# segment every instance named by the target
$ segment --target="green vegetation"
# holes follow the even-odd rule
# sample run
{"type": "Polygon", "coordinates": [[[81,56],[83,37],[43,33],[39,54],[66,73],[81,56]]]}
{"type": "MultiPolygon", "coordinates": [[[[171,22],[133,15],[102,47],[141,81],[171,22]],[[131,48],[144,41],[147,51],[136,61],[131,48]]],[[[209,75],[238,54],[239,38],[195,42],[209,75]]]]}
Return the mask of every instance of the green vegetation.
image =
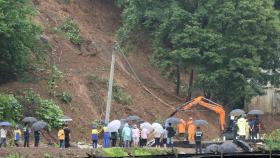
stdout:
{"type": "MultiPolygon", "coordinates": [[[[114,83],[113,88],[113,98],[116,102],[121,104],[124,105],[131,105],[133,103],[133,99],[131,95],[130,95],[126,92],[125,92],[123,88],[122,88],[118,85],[114,83]]],[[[103,86],[107,88],[108,80],[102,77],[98,76],[94,74],[89,76],[89,80],[91,80],[95,81],[99,83],[103,86]]]]}
{"type": "Polygon", "coordinates": [[[277,129],[275,130],[271,133],[270,134],[266,134],[264,138],[264,141],[270,152],[271,151],[279,151],[280,147],[280,129],[277,129]]]}
{"type": "Polygon", "coordinates": [[[0,3],[0,66],[0,83],[15,79],[29,67],[31,61],[36,61],[42,57],[45,50],[43,45],[39,38],[41,31],[40,27],[36,26],[32,21],[35,12],[33,8],[31,0],[1,0],[0,3]]]}
{"type": "Polygon", "coordinates": [[[14,96],[9,94],[0,94],[0,120],[4,121],[8,121],[12,123],[15,123],[22,119],[22,106],[14,96]]]}
{"type": "Polygon", "coordinates": [[[103,151],[106,156],[111,157],[122,157],[129,156],[127,152],[126,153],[124,148],[104,148],[103,151]]]}
{"type": "Polygon", "coordinates": [[[252,97],[263,93],[261,86],[265,85],[269,82],[277,86],[279,83],[280,54],[278,50],[280,43],[280,31],[279,12],[273,6],[274,0],[246,0],[236,1],[232,0],[228,1],[210,0],[190,0],[186,1],[178,0],[161,1],[125,0],[116,0],[117,3],[123,10],[122,14],[123,26],[119,29],[118,34],[120,41],[123,46],[136,38],[139,33],[147,33],[152,40],[153,53],[151,57],[151,62],[161,68],[162,70],[171,80],[176,82],[178,95],[183,79],[181,75],[187,72],[191,75],[188,81],[182,85],[187,87],[188,99],[191,98],[192,91],[197,90],[203,92],[206,97],[219,101],[224,105],[234,106],[238,105],[242,107],[246,101],[249,101],[252,97]],[[192,80],[196,75],[196,82],[192,80]]]}
{"type": "Polygon", "coordinates": [[[18,154],[12,154],[5,157],[6,158],[22,158],[24,157],[20,156],[20,154],[16,153],[18,154]]]}
{"type": "Polygon", "coordinates": [[[124,148],[98,148],[96,152],[97,156],[104,157],[122,157],[130,155],[133,156],[143,156],[160,155],[165,155],[174,154],[174,152],[173,151],[169,149],[165,149],[147,148],[132,148],[128,149],[124,148]]]}
{"type": "Polygon", "coordinates": [[[58,84],[61,79],[62,77],[63,79],[63,73],[60,71],[59,70],[56,65],[53,65],[51,71],[50,77],[48,81],[49,93],[54,96],[56,95],[56,91],[55,90],[58,86],[58,84]]]}
{"type": "Polygon", "coordinates": [[[117,102],[123,105],[131,105],[132,103],[132,96],[128,94],[119,86],[115,84],[113,86],[113,99],[117,102]]]}
{"type": "Polygon", "coordinates": [[[57,104],[56,104],[51,100],[43,99],[31,89],[25,92],[25,94],[24,98],[29,105],[35,105],[35,109],[34,110],[36,114],[37,118],[41,119],[47,123],[49,129],[56,128],[58,128],[61,124],[62,123],[58,120],[63,116],[63,111],[61,110],[57,104]]]}
{"type": "Polygon", "coordinates": [[[80,45],[83,41],[83,40],[80,34],[80,30],[77,24],[72,20],[68,18],[68,19],[65,20],[62,24],[60,28],[65,34],[68,39],[71,42],[76,45],[80,45]]]}
{"type": "Polygon", "coordinates": [[[63,116],[63,112],[59,107],[59,106],[55,104],[52,100],[40,99],[39,107],[40,107],[38,111],[36,111],[36,115],[39,116],[37,117],[45,121],[48,125],[49,129],[56,128],[58,128],[61,124],[62,123],[58,120],[63,116]]]}
{"type": "Polygon", "coordinates": [[[65,92],[63,92],[59,94],[58,95],[59,99],[64,102],[66,103],[70,103],[72,100],[71,94],[67,92],[63,91],[65,92]]]}

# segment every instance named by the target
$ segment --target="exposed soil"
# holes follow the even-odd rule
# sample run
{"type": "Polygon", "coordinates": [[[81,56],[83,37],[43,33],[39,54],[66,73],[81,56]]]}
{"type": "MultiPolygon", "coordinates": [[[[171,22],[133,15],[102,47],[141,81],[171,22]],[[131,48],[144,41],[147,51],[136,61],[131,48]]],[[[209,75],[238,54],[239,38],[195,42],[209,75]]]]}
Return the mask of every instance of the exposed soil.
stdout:
{"type": "MultiPolygon", "coordinates": [[[[44,35],[52,46],[52,50],[49,54],[49,58],[46,62],[47,67],[44,71],[41,77],[42,79],[35,83],[28,83],[16,82],[0,85],[1,91],[9,91],[15,93],[21,93],[25,90],[31,88],[45,98],[51,98],[58,103],[66,115],[74,119],[70,125],[73,141],[89,141],[90,129],[92,121],[96,119],[103,119],[104,115],[107,90],[96,82],[88,80],[88,77],[93,74],[108,78],[111,58],[112,45],[116,40],[115,33],[120,25],[120,11],[112,0],[70,0],[70,4],[65,4],[63,0],[33,0],[38,12],[38,14],[34,20],[45,29],[44,35]],[[62,34],[54,31],[66,18],[71,18],[78,24],[83,38],[94,43],[94,52],[85,53],[80,50],[84,49],[70,43],[62,34]],[[56,91],[60,92],[65,91],[69,92],[72,96],[73,102],[69,105],[63,103],[57,99],[49,96],[47,81],[50,71],[49,65],[56,64],[65,77],[59,83],[56,91]]],[[[124,61],[122,57],[118,54],[115,75],[115,81],[119,85],[128,93],[133,96],[133,105],[126,106],[113,102],[111,119],[119,119],[124,118],[130,114],[137,115],[148,121],[163,120],[169,116],[175,109],[164,105],[143,89],[139,85],[131,76],[128,66],[124,61]]],[[[164,100],[175,107],[185,100],[174,96],[174,90],[175,86],[160,75],[160,70],[152,66],[149,61],[149,57],[151,50],[149,43],[144,39],[139,47],[133,52],[129,53],[129,60],[141,80],[151,91],[164,100]]],[[[192,112],[180,113],[176,116],[188,119],[189,116],[207,120],[210,124],[205,130],[205,139],[211,139],[217,137],[219,133],[218,115],[210,111],[192,112]]],[[[272,121],[273,127],[280,127],[280,124],[272,121]]],[[[57,133],[53,133],[54,138],[57,133]]]]}

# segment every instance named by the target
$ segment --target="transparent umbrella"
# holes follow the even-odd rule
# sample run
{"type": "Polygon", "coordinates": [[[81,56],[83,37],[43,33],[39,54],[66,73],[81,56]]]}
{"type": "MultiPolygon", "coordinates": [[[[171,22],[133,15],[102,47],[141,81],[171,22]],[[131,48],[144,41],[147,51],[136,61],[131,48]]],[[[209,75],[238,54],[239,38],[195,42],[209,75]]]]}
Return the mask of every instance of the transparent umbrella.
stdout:
{"type": "Polygon", "coordinates": [[[153,130],[153,126],[148,122],[143,122],[145,123],[140,124],[140,128],[143,129],[145,128],[146,129],[150,132],[153,130]]]}
{"type": "Polygon", "coordinates": [[[117,120],[112,120],[114,121],[111,121],[108,125],[109,132],[117,132],[118,130],[121,126],[121,121],[117,120]]]}
{"type": "Polygon", "coordinates": [[[159,132],[162,133],[163,132],[163,128],[161,124],[157,123],[153,123],[152,126],[154,130],[159,132]]]}

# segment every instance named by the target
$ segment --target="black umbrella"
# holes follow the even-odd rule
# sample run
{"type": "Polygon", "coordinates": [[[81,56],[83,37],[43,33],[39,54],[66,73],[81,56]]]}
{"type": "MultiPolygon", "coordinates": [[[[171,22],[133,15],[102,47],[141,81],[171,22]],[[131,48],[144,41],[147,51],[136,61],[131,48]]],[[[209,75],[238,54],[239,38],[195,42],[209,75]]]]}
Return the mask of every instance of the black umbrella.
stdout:
{"type": "Polygon", "coordinates": [[[215,144],[210,144],[212,145],[207,146],[205,150],[205,153],[211,153],[215,154],[219,153],[219,145],[215,144]]]}
{"type": "Polygon", "coordinates": [[[230,112],[230,116],[240,116],[246,113],[245,112],[245,111],[241,109],[235,109],[230,112]]]}
{"type": "Polygon", "coordinates": [[[194,123],[192,124],[195,124],[197,126],[201,126],[208,125],[208,122],[204,120],[196,120],[192,122],[194,123]]]}
{"type": "Polygon", "coordinates": [[[139,117],[135,115],[130,115],[132,116],[129,116],[125,119],[128,121],[136,121],[140,120],[140,117],[139,117]]]}
{"type": "Polygon", "coordinates": [[[32,130],[37,131],[44,129],[47,125],[47,123],[43,121],[39,121],[35,122],[32,126],[32,130]]]}
{"type": "Polygon", "coordinates": [[[166,120],[165,121],[165,125],[167,128],[169,123],[174,124],[176,125],[180,123],[180,120],[178,118],[174,117],[171,117],[166,120]]]}
{"type": "Polygon", "coordinates": [[[234,143],[230,142],[225,142],[219,146],[219,152],[222,153],[235,153],[237,151],[237,147],[234,143]]]}
{"type": "Polygon", "coordinates": [[[259,110],[252,110],[248,112],[248,115],[263,115],[265,113],[263,111],[259,110]]]}
{"type": "Polygon", "coordinates": [[[25,123],[33,123],[37,121],[37,119],[33,117],[25,117],[22,121],[25,123]]]}

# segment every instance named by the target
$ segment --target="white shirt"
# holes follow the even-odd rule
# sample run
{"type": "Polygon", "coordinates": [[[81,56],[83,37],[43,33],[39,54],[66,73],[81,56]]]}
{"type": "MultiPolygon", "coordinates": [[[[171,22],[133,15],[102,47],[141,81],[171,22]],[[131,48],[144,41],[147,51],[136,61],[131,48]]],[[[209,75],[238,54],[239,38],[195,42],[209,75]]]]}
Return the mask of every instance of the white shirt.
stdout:
{"type": "Polygon", "coordinates": [[[1,138],[6,138],[7,132],[6,130],[2,128],[0,131],[0,134],[1,138]]]}

